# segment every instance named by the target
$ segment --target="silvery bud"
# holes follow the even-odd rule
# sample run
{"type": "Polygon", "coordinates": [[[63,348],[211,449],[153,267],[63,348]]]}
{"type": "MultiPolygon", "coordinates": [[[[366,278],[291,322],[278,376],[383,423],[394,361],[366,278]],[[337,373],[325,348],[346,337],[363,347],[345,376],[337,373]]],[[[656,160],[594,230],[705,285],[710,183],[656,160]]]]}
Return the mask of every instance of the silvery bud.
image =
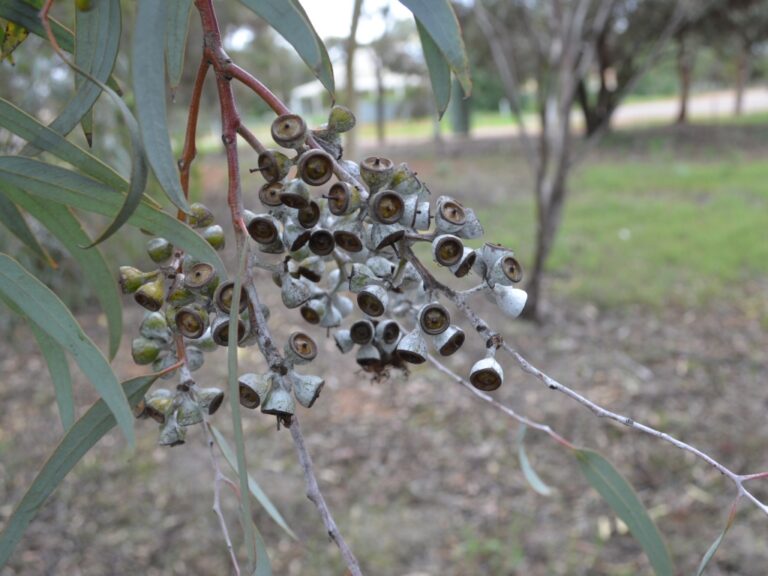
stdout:
{"type": "Polygon", "coordinates": [[[280,277],[281,281],[281,297],[284,305],[290,309],[297,308],[306,302],[312,295],[312,290],[308,284],[302,280],[296,280],[286,273],[280,277]]]}
{"type": "Polygon", "coordinates": [[[476,251],[464,246],[461,258],[455,263],[449,267],[450,271],[458,278],[466,276],[472,268],[475,262],[477,255],[476,251]]]}

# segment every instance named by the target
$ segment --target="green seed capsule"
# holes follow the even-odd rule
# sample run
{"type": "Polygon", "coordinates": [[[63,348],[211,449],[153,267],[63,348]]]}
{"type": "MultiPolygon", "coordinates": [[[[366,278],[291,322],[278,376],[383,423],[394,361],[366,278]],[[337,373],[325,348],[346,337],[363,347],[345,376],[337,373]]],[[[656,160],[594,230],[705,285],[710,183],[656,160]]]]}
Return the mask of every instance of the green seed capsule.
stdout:
{"type": "Polygon", "coordinates": [[[225,246],[225,237],[223,229],[220,225],[212,225],[204,229],[202,233],[203,238],[217,251],[222,250],[225,246]]]}
{"type": "Polygon", "coordinates": [[[294,149],[299,148],[303,145],[306,138],[307,128],[305,121],[299,115],[293,114],[285,114],[277,117],[273,122],[271,128],[271,134],[274,141],[281,147],[294,149]]]}
{"type": "Polygon", "coordinates": [[[157,341],[143,337],[139,337],[132,340],[131,351],[134,362],[139,365],[146,365],[150,364],[156,360],[162,350],[161,343],[157,341]]]}
{"type": "Polygon", "coordinates": [[[164,299],[164,284],[163,277],[158,275],[155,280],[145,283],[135,292],[134,297],[135,301],[143,307],[151,311],[157,311],[162,307],[164,299]]]}
{"type": "Polygon", "coordinates": [[[330,111],[327,124],[328,130],[339,133],[346,132],[354,128],[356,121],[355,116],[350,109],[340,105],[334,105],[330,111]]]}
{"type": "Polygon", "coordinates": [[[197,263],[192,267],[185,271],[184,280],[185,287],[194,292],[208,296],[212,296],[219,282],[218,275],[213,266],[207,263],[197,263]]]}
{"type": "Polygon", "coordinates": [[[268,183],[274,183],[279,181],[286,177],[293,163],[290,158],[278,150],[265,150],[259,154],[257,161],[258,165],[258,170],[268,183]]]}
{"type": "Polygon", "coordinates": [[[298,167],[299,175],[303,181],[312,186],[319,186],[324,184],[329,181],[333,174],[333,169],[334,163],[332,158],[327,152],[320,150],[311,150],[303,154],[300,159],[298,167]]]}
{"type": "Polygon", "coordinates": [[[190,205],[190,215],[188,218],[188,223],[195,228],[205,228],[211,226],[214,221],[214,216],[210,209],[201,203],[194,203],[190,205]]]}
{"type": "Polygon", "coordinates": [[[145,273],[135,268],[126,266],[122,266],[119,270],[119,282],[121,289],[124,294],[134,293],[143,285],[158,276],[158,271],[154,271],[145,273]]]}
{"type": "Polygon", "coordinates": [[[147,253],[154,262],[158,263],[162,263],[170,259],[173,253],[173,245],[163,238],[152,238],[147,243],[147,253]]]}
{"type": "Polygon", "coordinates": [[[179,309],[175,315],[175,323],[178,331],[186,338],[195,339],[201,337],[204,333],[208,326],[208,312],[198,304],[192,304],[179,309]]]}

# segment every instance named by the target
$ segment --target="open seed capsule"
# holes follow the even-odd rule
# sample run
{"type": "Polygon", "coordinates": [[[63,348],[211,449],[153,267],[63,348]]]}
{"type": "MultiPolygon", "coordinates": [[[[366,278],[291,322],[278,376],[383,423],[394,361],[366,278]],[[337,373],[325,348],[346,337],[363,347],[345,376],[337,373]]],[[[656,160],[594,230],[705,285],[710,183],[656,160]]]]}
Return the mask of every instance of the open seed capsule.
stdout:
{"type": "Polygon", "coordinates": [[[300,404],[306,408],[311,408],[319,396],[324,384],[323,378],[313,375],[302,375],[295,372],[291,372],[291,378],[293,385],[293,392],[296,399],[300,404]]]}
{"type": "Polygon", "coordinates": [[[272,207],[276,207],[282,205],[281,195],[285,188],[285,185],[281,182],[276,182],[274,183],[267,183],[260,188],[259,193],[259,199],[265,206],[272,207]]]}
{"type": "MultiPolygon", "coordinates": [[[[225,314],[229,314],[231,310],[231,305],[234,293],[234,280],[228,280],[218,285],[213,298],[215,304],[218,309],[225,314]]],[[[241,286],[239,302],[239,312],[243,312],[248,307],[248,299],[247,292],[244,286],[241,286]]]]}
{"type": "Polygon", "coordinates": [[[405,230],[400,224],[386,224],[374,223],[369,228],[369,232],[366,240],[368,248],[373,251],[377,251],[394,244],[400,240],[405,235],[405,230]]]}
{"type": "Polygon", "coordinates": [[[194,339],[201,337],[208,326],[208,313],[203,307],[196,303],[178,309],[175,316],[175,324],[180,334],[187,338],[194,339]]]}
{"type": "Polygon", "coordinates": [[[326,314],[327,310],[327,306],[324,298],[315,298],[317,299],[312,299],[307,302],[300,308],[300,312],[303,319],[310,324],[317,325],[326,314]]]}
{"type": "Polygon", "coordinates": [[[176,414],[178,424],[185,427],[195,425],[201,423],[203,420],[203,414],[197,402],[187,394],[183,394],[180,405],[178,407],[176,414]]]}
{"type": "Polygon", "coordinates": [[[317,229],[312,232],[308,244],[310,250],[315,254],[319,256],[326,256],[332,253],[335,247],[334,235],[328,230],[321,229],[317,229]]]}
{"type": "Polygon", "coordinates": [[[499,363],[492,357],[486,357],[475,363],[471,369],[470,374],[470,383],[477,388],[484,391],[492,391],[498,389],[501,385],[503,381],[503,370],[499,363]]]}
{"type": "Polygon", "coordinates": [[[363,368],[367,368],[381,364],[381,353],[379,349],[372,344],[368,344],[361,347],[356,354],[356,362],[363,368]]]}
{"type": "Polygon", "coordinates": [[[445,196],[440,196],[437,201],[435,220],[437,230],[448,233],[455,233],[461,229],[466,223],[466,214],[463,206],[452,198],[445,196]]]}
{"type": "MultiPolygon", "coordinates": [[[[218,316],[211,326],[211,335],[214,341],[220,346],[224,346],[225,347],[229,345],[229,317],[225,316],[218,316]]],[[[247,335],[247,329],[245,323],[240,319],[238,319],[237,334],[239,343],[243,342],[247,335]]]]}
{"type": "Polygon", "coordinates": [[[197,394],[200,408],[208,415],[213,415],[220,407],[224,398],[224,392],[218,388],[214,387],[207,387],[199,390],[197,394]]]}
{"type": "Polygon", "coordinates": [[[184,286],[194,292],[200,293],[209,296],[214,293],[219,281],[218,275],[214,267],[210,264],[200,262],[185,271],[184,280],[184,286]]]}
{"type": "Polygon", "coordinates": [[[393,224],[397,222],[402,218],[404,211],[404,203],[402,197],[392,190],[382,190],[373,195],[369,200],[371,209],[370,213],[375,220],[383,224],[393,224]]]}
{"type": "Polygon", "coordinates": [[[377,345],[383,352],[390,353],[394,351],[401,337],[401,330],[399,324],[393,320],[389,319],[380,321],[376,327],[375,336],[375,341],[377,345]]]}
{"type": "Polygon", "coordinates": [[[285,114],[277,117],[273,122],[271,128],[271,134],[274,141],[280,146],[287,148],[296,149],[301,147],[305,142],[307,131],[307,127],[305,122],[299,115],[293,114],[285,114]]]}
{"type": "Polygon", "coordinates": [[[299,161],[298,170],[299,175],[303,181],[312,186],[319,186],[324,184],[329,181],[333,174],[333,159],[326,151],[314,149],[302,154],[299,161]]]}
{"type": "Polygon", "coordinates": [[[287,391],[279,385],[275,384],[272,387],[266,399],[261,406],[261,412],[265,414],[277,416],[279,421],[283,422],[286,426],[290,425],[291,418],[295,412],[295,402],[293,396],[287,391]]]}
{"type": "Polygon", "coordinates": [[[145,273],[135,268],[126,266],[121,266],[119,270],[119,282],[121,289],[124,294],[134,293],[142,286],[148,282],[158,277],[159,273],[158,271],[154,271],[145,273]]]}
{"type": "Polygon", "coordinates": [[[373,322],[368,319],[362,319],[353,323],[350,327],[350,338],[354,344],[365,345],[371,342],[374,338],[375,330],[373,322]]]}
{"type": "Polygon", "coordinates": [[[185,443],[186,429],[178,423],[175,411],[166,421],[161,428],[158,443],[164,446],[176,446],[185,443]]]}
{"type": "Polygon", "coordinates": [[[381,316],[386,310],[388,299],[387,291],[383,287],[376,285],[369,285],[357,294],[357,299],[358,307],[367,315],[373,317],[381,316]]]}
{"type": "Polygon", "coordinates": [[[360,233],[360,229],[354,224],[350,223],[339,226],[334,230],[333,234],[336,245],[343,250],[347,252],[354,253],[359,252],[363,249],[363,245],[360,233]]]}
{"type": "Polygon", "coordinates": [[[413,364],[420,364],[426,361],[428,353],[428,349],[427,344],[422,335],[421,330],[417,328],[403,336],[398,343],[396,350],[397,355],[404,361],[413,364]]]}
{"type": "Polygon", "coordinates": [[[196,203],[190,204],[190,214],[188,217],[188,224],[194,228],[205,228],[212,225],[214,222],[214,215],[208,207],[201,203],[196,203]]]}
{"type": "Polygon", "coordinates": [[[289,274],[285,274],[280,277],[281,281],[281,297],[284,305],[290,309],[297,308],[306,302],[312,295],[312,289],[305,281],[293,279],[289,274]]]}
{"type": "Polygon", "coordinates": [[[312,361],[317,355],[317,346],[313,339],[308,335],[302,332],[293,332],[289,337],[284,349],[287,359],[291,361],[295,364],[304,364],[312,361]]]}
{"type": "Polygon", "coordinates": [[[280,238],[281,230],[281,225],[279,221],[269,214],[258,214],[246,215],[246,226],[249,234],[253,240],[262,245],[268,245],[273,243],[280,238]]]}
{"type": "Polygon", "coordinates": [[[458,278],[464,277],[469,273],[473,266],[477,255],[476,251],[464,246],[462,255],[459,261],[452,265],[450,267],[451,272],[458,278]]]}
{"type": "Polygon", "coordinates": [[[353,348],[355,343],[353,342],[350,334],[350,330],[338,330],[334,332],[334,340],[338,348],[341,353],[347,353],[353,348]]]}
{"type": "Polygon", "coordinates": [[[287,156],[278,150],[265,150],[259,154],[257,161],[259,171],[264,179],[269,183],[274,183],[279,181],[286,177],[292,165],[291,159],[287,156]]]}
{"type": "Polygon", "coordinates": [[[247,373],[240,376],[238,380],[239,386],[239,394],[240,404],[245,407],[250,409],[254,409],[264,402],[270,390],[271,380],[267,375],[261,375],[253,373],[247,373]]]}
{"type": "Polygon", "coordinates": [[[465,334],[460,327],[451,325],[448,329],[434,337],[433,340],[434,345],[439,354],[443,356],[449,356],[453,354],[461,348],[465,341],[465,334]]]}
{"type": "Polygon", "coordinates": [[[319,256],[311,256],[302,260],[298,264],[298,274],[314,283],[319,282],[322,278],[325,268],[325,261],[319,256]]]}
{"type": "Polygon", "coordinates": [[[310,199],[310,192],[305,182],[298,178],[294,178],[287,183],[279,195],[281,204],[290,208],[299,209],[306,207],[310,199]]]}
{"type": "Polygon", "coordinates": [[[456,233],[463,238],[468,239],[472,239],[482,237],[484,234],[484,230],[476,215],[472,209],[468,208],[464,208],[466,219],[465,224],[456,233]]]}
{"type": "Polygon", "coordinates": [[[282,240],[288,251],[292,252],[296,252],[306,245],[311,235],[311,230],[306,229],[302,226],[290,219],[286,219],[283,231],[282,240]]]}
{"type": "Polygon", "coordinates": [[[454,266],[460,262],[464,254],[464,247],[461,239],[456,236],[449,234],[442,234],[433,240],[432,245],[433,257],[438,264],[445,266],[454,266]]]}
{"type": "Polygon", "coordinates": [[[164,284],[163,277],[158,275],[155,279],[145,283],[138,288],[134,294],[134,298],[137,303],[146,309],[152,311],[157,311],[162,307],[164,299],[164,284]]]}
{"type": "Polygon", "coordinates": [[[385,186],[386,186],[392,177],[394,170],[394,164],[390,159],[381,157],[367,157],[360,165],[360,173],[363,181],[368,187],[372,194],[385,186]]]}
{"type": "Polygon", "coordinates": [[[329,210],[333,215],[340,216],[346,215],[352,213],[360,207],[362,201],[363,195],[358,188],[346,182],[340,181],[333,184],[330,188],[327,195],[328,204],[327,205],[329,210]]]}
{"type": "Polygon", "coordinates": [[[418,316],[419,327],[426,333],[433,336],[441,333],[448,329],[450,325],[450,315],[447,309],[441,304],[437,302],[433,302],[424,305],[420,310],[418,316]]]}
{"type": "Polygon", "coordinates": [[[321,212],[318,203],[311,199],[308,204],[303,208],[299,209],[297,217],[300,225],[306,229],[312,229],[319,221],[321,212]]]}
{"type": "Polygon", "coordinates": [[[144,400],[144,408],[142,416],[151,418],[161,424],[165,422],[172,409],[174,401],[173,394],[170,390],[160,388],[152,391],[145,395],[144,400]]]}
{"type": "Polygon", "coordinates": [[[494,286],[497,284],[508,285],[512,283],[517,283],[521,281],[523,277],[523,272],[522,267],[516,259],[511,251],[499,257],[490,268],[486,279],[489,285],[494,286]]]}

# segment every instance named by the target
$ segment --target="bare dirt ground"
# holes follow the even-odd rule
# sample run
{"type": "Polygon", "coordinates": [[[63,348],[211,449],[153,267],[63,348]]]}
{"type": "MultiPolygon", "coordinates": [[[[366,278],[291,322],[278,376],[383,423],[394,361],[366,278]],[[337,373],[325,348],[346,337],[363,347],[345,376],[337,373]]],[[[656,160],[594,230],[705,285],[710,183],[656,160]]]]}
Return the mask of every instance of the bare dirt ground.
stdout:
{"type": "MultiPolygon", "coordinates": [[[[526,484],[517,458],[516,423],[430,370],[416,367],[407,378],[394,372],[389,380],[372,384],[349,356],[339,359],[331,342],[315,331],[324,356],[311,371],[326,376],[326,388],[313,410],[299,413],[323,490],[341,528],[361,560],[365,573],[377,576],[650,575],[650,569],[636,542],[620,528],[611,512],[581,476],[574,457],[544,435],[529,430],[525,445],[533,466],[554,491],[550,497],[538,496],[526,484]]],[[[768,362],[768,286],[765,277],[735,290],[736,297],[697,309],[669,307],[651,312],[639,307],[602,310],[590,302],[551,298],[547,320],[542,326],[506,321],[499,325],[511,343],[539,367],[602,404],[695,444],[738,472],[768,470],[767,386],[768,362]]],[[[221,533],[211,510],[213,473],[201,429],[192,429],[186,445],[171,449],[156,447],[156,426],[144,421],[137,424],[138,447],[130,453],[114,431],[89,453],[43,507],[1,575],[223,575],[231,573],[221,533]]],[[[506,363],[507,381],[494,397],[533,418],[547,423],[575,444],[600,450],[629,478],[665,535],[679,574],[691,574],[723,524],[735,488],[709,466],[656,440],[599,419],[506,363]]],[[[329,542],[313,505],[304,496],[303,482],[289,434],[259,413],[245,414],[249,468],[301,539],[293,542],[257,507],[254,518],[268,545],[275,575],[341,576],[345,571],[336,550],[329,542]]],[[[22,326],[0,344],[0,526],[61,433],[46,368],[22,326]]],[[[755,509],[743,504],[737,521],[708,572],[710,576],[733,575],[758,576],[768,572],[767,521],[755,509]]],[[[124,379],[142,372],[130,363],[128,345],[141,314],[129,305],[126,341],[115,367],[124,379]]],[[[225,387],[225,353],[217,352],[199,373],[201,383],[225,387]]],[[[298,313],[276,315],[270,322],[279,337],[302,325],[298,313]]],[[[463,373],[480,352],[475,342],[452,359],[451,366],[463,373]]],[[[232,493],[224,494],[225,511],[237,543],[240,532],[232,493]]],[[[86,382],[77,382],[78,406],[86,407],[96,397],[86,382]]],[[[255,352],[242,354],[242,371],[265,369],[255,352]]],[[[95,313],[85,313],[82,321],[93,335],[104,337],[95,313]]],[[[279,297],[264,278],[266,300],[276,312],[279,297]]],[[[216,425],[228,430],[228,406],[215,415],[216,425]]],[[[210,161],[204,175],[213,183],[220,175],[210,161]]],[[[478,308],[490,316],[494,310],[479,297],[478,308]]],[[[768,485],[755,490],[768,495],[768,485]]]]}

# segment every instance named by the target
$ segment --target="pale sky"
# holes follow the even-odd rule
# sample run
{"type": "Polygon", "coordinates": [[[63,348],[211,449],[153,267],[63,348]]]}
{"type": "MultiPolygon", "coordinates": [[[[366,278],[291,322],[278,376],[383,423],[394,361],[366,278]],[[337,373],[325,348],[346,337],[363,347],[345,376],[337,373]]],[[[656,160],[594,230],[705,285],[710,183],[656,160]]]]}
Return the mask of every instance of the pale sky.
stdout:
{"type": "MultiPolygon", "coordinates": [[[[324,39],[331,36],[342,37],[348,36],[350,28],[354,0],[302,0],[301,3],[318,33],[320,37],[324,39]]],[[[383,6],[389,6],[391,17],[396,20],[412,18],[411,12],[396,0],[363,0],[363,14],[359,24],[357,37],[359,41],[364,43],[380,36],[384,30],[384,26],[379,13],[383,6]]]]}

